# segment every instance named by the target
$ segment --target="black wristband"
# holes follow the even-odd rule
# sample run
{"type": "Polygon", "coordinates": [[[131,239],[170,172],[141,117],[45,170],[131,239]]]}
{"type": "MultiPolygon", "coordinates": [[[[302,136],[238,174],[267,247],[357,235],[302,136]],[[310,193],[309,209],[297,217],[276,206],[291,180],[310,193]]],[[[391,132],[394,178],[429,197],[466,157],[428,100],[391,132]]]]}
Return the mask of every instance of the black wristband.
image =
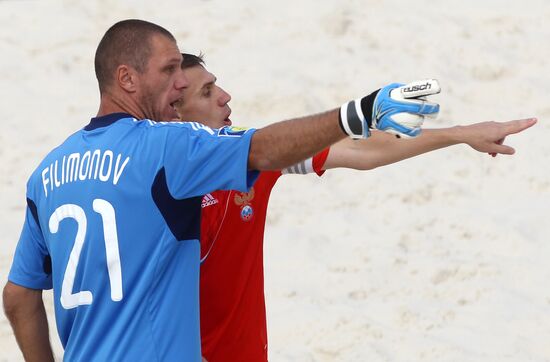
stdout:
{"type": "Polygon", "coordinates": [[[373,110],[374,101],[380,89],[379,89],[362,98],[361,101],[360,105],[367,124],[368,128],[372,128],[373,124],[372,120],[373,110]]]}
{"type": "Polygon", "coordinates": [[[375,127],[377,123],[373,122],[373,107],[377,94],[381,90],[379,89],[362,98],[350,101],[340,107],[339,118],[339,124],[344,133],[349,135],[353,139],[369,138],[370,134],[370,128],[375,127]]]}

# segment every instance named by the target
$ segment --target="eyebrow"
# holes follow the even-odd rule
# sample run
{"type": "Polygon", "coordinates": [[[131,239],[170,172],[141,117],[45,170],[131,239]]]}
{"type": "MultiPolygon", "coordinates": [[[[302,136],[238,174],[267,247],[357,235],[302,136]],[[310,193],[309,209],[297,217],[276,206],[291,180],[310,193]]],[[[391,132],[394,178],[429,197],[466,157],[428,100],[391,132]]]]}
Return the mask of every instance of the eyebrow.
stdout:
{"type": "Polygon", "coordinates": [[[211,86],[216,83],[217,79],[218,78],[214,76],[214,79],[210,81],[203,84],[201,88],[201,90],[207,87],[211,86]]]}
{"type": "Polygon", "coordinates": [[[170,66],[176,64],[180,65],[182,61],[182,57],[178,58],[174,57],[175,58],[172,58],[166,62],[166,66],[170,66]]]}
{"type": "Polygon", "coordinates": [[[180,62],[174,58],[170,60],[163,65],[161,69],[167,69],[173,66],[178,66],[178,65],[180,62]]]}
{"type": "Polygon", "coordinates": [[[179,57],[175,57],[171,59],[171,63],[173,60],[173,62],[177,62],[177,63],[181,64],[183,60],[183,56],[180,55],[179,57]]]}

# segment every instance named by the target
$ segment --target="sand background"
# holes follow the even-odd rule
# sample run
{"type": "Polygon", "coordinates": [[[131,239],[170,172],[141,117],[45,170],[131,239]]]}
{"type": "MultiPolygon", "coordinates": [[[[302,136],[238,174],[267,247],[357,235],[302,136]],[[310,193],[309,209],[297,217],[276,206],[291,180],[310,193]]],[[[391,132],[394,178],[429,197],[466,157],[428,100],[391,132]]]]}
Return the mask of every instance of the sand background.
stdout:
{"type": "MultiPolygon", "coordinates": [[[[142,18],[161,24],[174,33],[182,50],[205,53],[208,68],[218,76],[220,85],[231,93],[234,123],[257,127],[279,120],[329,109],[392,81],[405,82],[427,77],[439,78],[444,91],[435,99],[443,105],[440,117],[429,125],[435,127],[537,116],[540,124],[507,142],[519,151],[513,156],[492,158],[461,145],[369,172],[333,170],[321,178],[290,176],[282,178],[273,193],[266,235],[266,289],[271,361],[550,361],[550,178],[548,170],[550,124],[549,67],[550,47],[550,2],[542,0],[507,1],[485,0],[453,2],[413,1],[220,1],[98,1],[0,0],[0,201],[0,279],[5,281],[24,216],[25,181],[44,154],[86,123],[97,110],[99,99],[93,68],[93,56],[99,39],[111,24],[125,18],[142,18]]],[[[22,361],[8,322],[0,315],[0,361],[22,361]]],[[[58,358],[63,354],[54,331],[52,338],[58,358]]],[[[53,320],[51,294],[46,292],[46,302],[53,320]]]]}

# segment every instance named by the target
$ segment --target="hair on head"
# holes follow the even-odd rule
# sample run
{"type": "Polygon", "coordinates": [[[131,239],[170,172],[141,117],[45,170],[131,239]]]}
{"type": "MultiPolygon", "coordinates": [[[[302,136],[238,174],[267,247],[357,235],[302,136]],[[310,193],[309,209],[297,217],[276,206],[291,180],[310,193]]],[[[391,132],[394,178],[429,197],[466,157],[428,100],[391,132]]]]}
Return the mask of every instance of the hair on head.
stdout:
{"type": "Polygon", "coordinates": [[[166,29],[156,24],[142,20],[134,19],[128,19],[116,23],[107,30],[100,42],[97,48],[95,56],[95,71],[101,93],[105,92],[112,83],[116,69],[123,64],[129,65],[141,73],[145,72],[149,60],[151,55],[151,38],[155,35],[162,35],[175,42],[174,36],[166,29]]]}
{"type": "Polygon", "coordinates": [[[197,55],[192,54],[188,53],[181,53],[183,58],[181,65],[181,68],[184,69],[192,67],[199,65],[205,65],[204,56],[204,54],[200,53],[197,55]]]}

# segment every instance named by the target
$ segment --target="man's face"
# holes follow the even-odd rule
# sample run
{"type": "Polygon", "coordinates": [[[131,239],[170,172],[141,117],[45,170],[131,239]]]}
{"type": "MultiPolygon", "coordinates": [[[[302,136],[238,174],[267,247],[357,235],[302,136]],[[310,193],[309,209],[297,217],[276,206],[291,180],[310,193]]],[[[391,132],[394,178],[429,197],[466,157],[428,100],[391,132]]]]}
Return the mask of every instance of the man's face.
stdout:
{"type": "Polygon", "coordinates": [[[139,75],[138,102],[145,116],[151,119],[162,121],[169,121],[178,117],[173,105],[177,100],[181,98],[183,89],[189,84],[180,66],[182,57],[176,43],[164,36],[160,35],[156,35],[151,38],[151,55],[146,69],[144,73],[139,75]]]}
{"type": "Polygon", "coordinates": [[[231,124],[230,118],[231,110],[227,103],[231,100],[231,96],[220,87],[216,85],[216,77],[200,65],[184,69],[183,73],[189,84],[183,91],[183,97],[174,104],[181,120],[186,121],[193,121],[201,123],[213,128],[220,128],[231,124]]]}

